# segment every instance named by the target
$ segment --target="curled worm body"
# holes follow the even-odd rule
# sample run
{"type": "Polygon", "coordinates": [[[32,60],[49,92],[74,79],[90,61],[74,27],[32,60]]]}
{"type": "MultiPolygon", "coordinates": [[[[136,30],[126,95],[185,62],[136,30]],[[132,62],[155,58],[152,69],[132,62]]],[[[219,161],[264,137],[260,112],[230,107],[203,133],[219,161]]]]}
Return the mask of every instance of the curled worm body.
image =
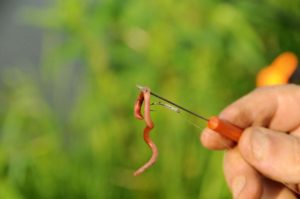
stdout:
{"type": "Polygon", "coordinates": [[[158,155],[158,150],[156,146],[150,137],[150,133],[154,126],[150,113],[150,97],[151,93],[149,88],[146,88],[140,93],[136,102],[134,108],[135,117],[138,119],[144,119],[146,126],[144,129],[144,140],[150,148],[152,152],[151,159],[142,166],[134,172],[134,176],[138,176],[139,175],[149,168],[156,162],[158,155]],[[144,117],[142,116],[141,111],[141,107],[143,103],[144,101],[144,117]]]}

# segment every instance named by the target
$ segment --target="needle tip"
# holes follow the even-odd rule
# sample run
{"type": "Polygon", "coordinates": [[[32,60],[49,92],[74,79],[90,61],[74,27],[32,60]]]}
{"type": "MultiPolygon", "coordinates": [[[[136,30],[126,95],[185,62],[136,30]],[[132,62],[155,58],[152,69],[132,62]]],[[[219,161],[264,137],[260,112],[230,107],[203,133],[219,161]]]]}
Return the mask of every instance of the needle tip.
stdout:
{"type": "Polygon", "coordinates": [[[137,88],[142,91],[144,88],[144,87],[140,85],[136,85],[137,88]]]}
{"type": "Polygon", "coordinates": [[[136,85],[137,88],[141,91],[149,91],[151,90],[147,87],[139,85],[136,85]]]}

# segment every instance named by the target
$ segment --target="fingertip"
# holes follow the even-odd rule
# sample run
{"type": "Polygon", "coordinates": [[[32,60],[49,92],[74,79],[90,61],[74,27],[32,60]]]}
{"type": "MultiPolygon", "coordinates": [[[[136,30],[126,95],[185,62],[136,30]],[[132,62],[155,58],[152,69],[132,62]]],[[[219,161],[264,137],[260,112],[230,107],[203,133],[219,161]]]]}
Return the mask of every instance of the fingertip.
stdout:
{"type": "MultiPolygon", "coordinates": [[[[238,144],[238,147],[241,153],[246,159],[246,160],[255,165],[256,163],[261,164],[262,164],[269,155],[271,151],[270,151],[272,147],[270,146],[276,146],[276,142],[273,142],[276,140],[272,139],[273,136],[277,137],[277,135],[282,133],[272,131],[268,129],[261,127],[255,127],[255,126],[246,129],[241,137],[241,138],[238,144]]],[[[270,164],[266,165],[267,166],[270,164]]]]}
{"type": "Polygon", "coordinates": [[[268,162],[264,163],[265,161],[264,162],[265,157],[269,150],[271,144],[270,142],[268,130],[262,127],[257,127],[253,126],[255,127],[250,127],[244,130],[243,135],[242,135],[238,144],[239,151],[246,160],[253,165],[262,164],[267,164],[263,167],[267,167],[270,165],[268,162]]]}
{"type": "Polygon", "coordinates": [[[242,155],[246,155],[248,157],[250,156],[252,152],[250,144],[251,139],[255,132],[259,131],[258,128],[260,127],[248,127],[250,128],[246,128],[243,132],[238,143],[238,147],[242,155]]]}
{"type": "Polygon", "coordinates": [[[211,135],[210,135],[211,133],[209,129],[205,128],[202,132],[203,133],[200,133],[199,139],[201,144],[206,148],[210,149],[214,149],[214,147],[212,146],[211,135]]]}
{"type": "Polygon", "coordinates": [[[234,145],[233,141],[229,140],[230,139],[225,138],[214,131],[208,128],[205,128],[200,135],[200,141],[204,147],[214,150],[223,150],[231,147],[234,145]]]}

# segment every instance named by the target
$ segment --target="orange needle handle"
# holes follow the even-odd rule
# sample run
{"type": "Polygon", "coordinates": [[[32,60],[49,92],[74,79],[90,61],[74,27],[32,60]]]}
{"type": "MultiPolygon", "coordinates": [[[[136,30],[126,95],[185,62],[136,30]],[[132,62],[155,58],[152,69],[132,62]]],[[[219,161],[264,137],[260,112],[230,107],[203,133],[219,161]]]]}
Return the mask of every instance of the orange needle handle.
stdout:
{"type": "Polygon", "coordinates": [[[217,132],[223,136],[233,141],[238,142],[239,139],[243,131],[244,130],[232,124],[221,119],[216,116],[212,116],[208,121],[207,126],[208,128],[217,132]]]}

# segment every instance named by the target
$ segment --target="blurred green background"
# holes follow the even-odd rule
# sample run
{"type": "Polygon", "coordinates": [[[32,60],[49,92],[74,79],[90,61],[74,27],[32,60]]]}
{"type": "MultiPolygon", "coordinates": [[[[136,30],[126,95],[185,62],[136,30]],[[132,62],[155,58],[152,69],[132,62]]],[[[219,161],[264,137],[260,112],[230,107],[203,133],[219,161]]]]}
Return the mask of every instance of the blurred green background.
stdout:
{"type": "MultiPolygon", "coordinates": [[[[140,177],[132,177],[132,172],[149,159],[150,151],[142,138],[143,123],[133,118],[133,105],[138,93],[135,84],[147,85],[155,92],[182,105],[206,116],[218,114],[226,105],[255,88],[255,78],[259,69],[269,64],[279,53],[288,50],[300,55],[300,0],[256,0],[250,1],[230,0],[188,0],[184,1],[164,0],[157,1],[111,0],[57,0],[48,2],[41,6],[25,5],[16,13],[16,20],[21,24],[31,28],[43,30],[39,59],[33,68],[29,62],[19,62],[17,66],[2,65],[0,80],[0,198],[22,199],[79,198],[157,198],[172,199],[193,198],[206,199],[231,198],[222,173],[222,152],[209,151],[201,146],[198,136],[202,129],[197,129],[181,117],[167,110],[158,110],[152,113],[155,127],[151,134],[160,151],[158,163],[140,177]]],[[[15,60],[19,60],[11,51],[15,60]]],[[[199,120],[199,125],[205,126],[199,120]]]]}

